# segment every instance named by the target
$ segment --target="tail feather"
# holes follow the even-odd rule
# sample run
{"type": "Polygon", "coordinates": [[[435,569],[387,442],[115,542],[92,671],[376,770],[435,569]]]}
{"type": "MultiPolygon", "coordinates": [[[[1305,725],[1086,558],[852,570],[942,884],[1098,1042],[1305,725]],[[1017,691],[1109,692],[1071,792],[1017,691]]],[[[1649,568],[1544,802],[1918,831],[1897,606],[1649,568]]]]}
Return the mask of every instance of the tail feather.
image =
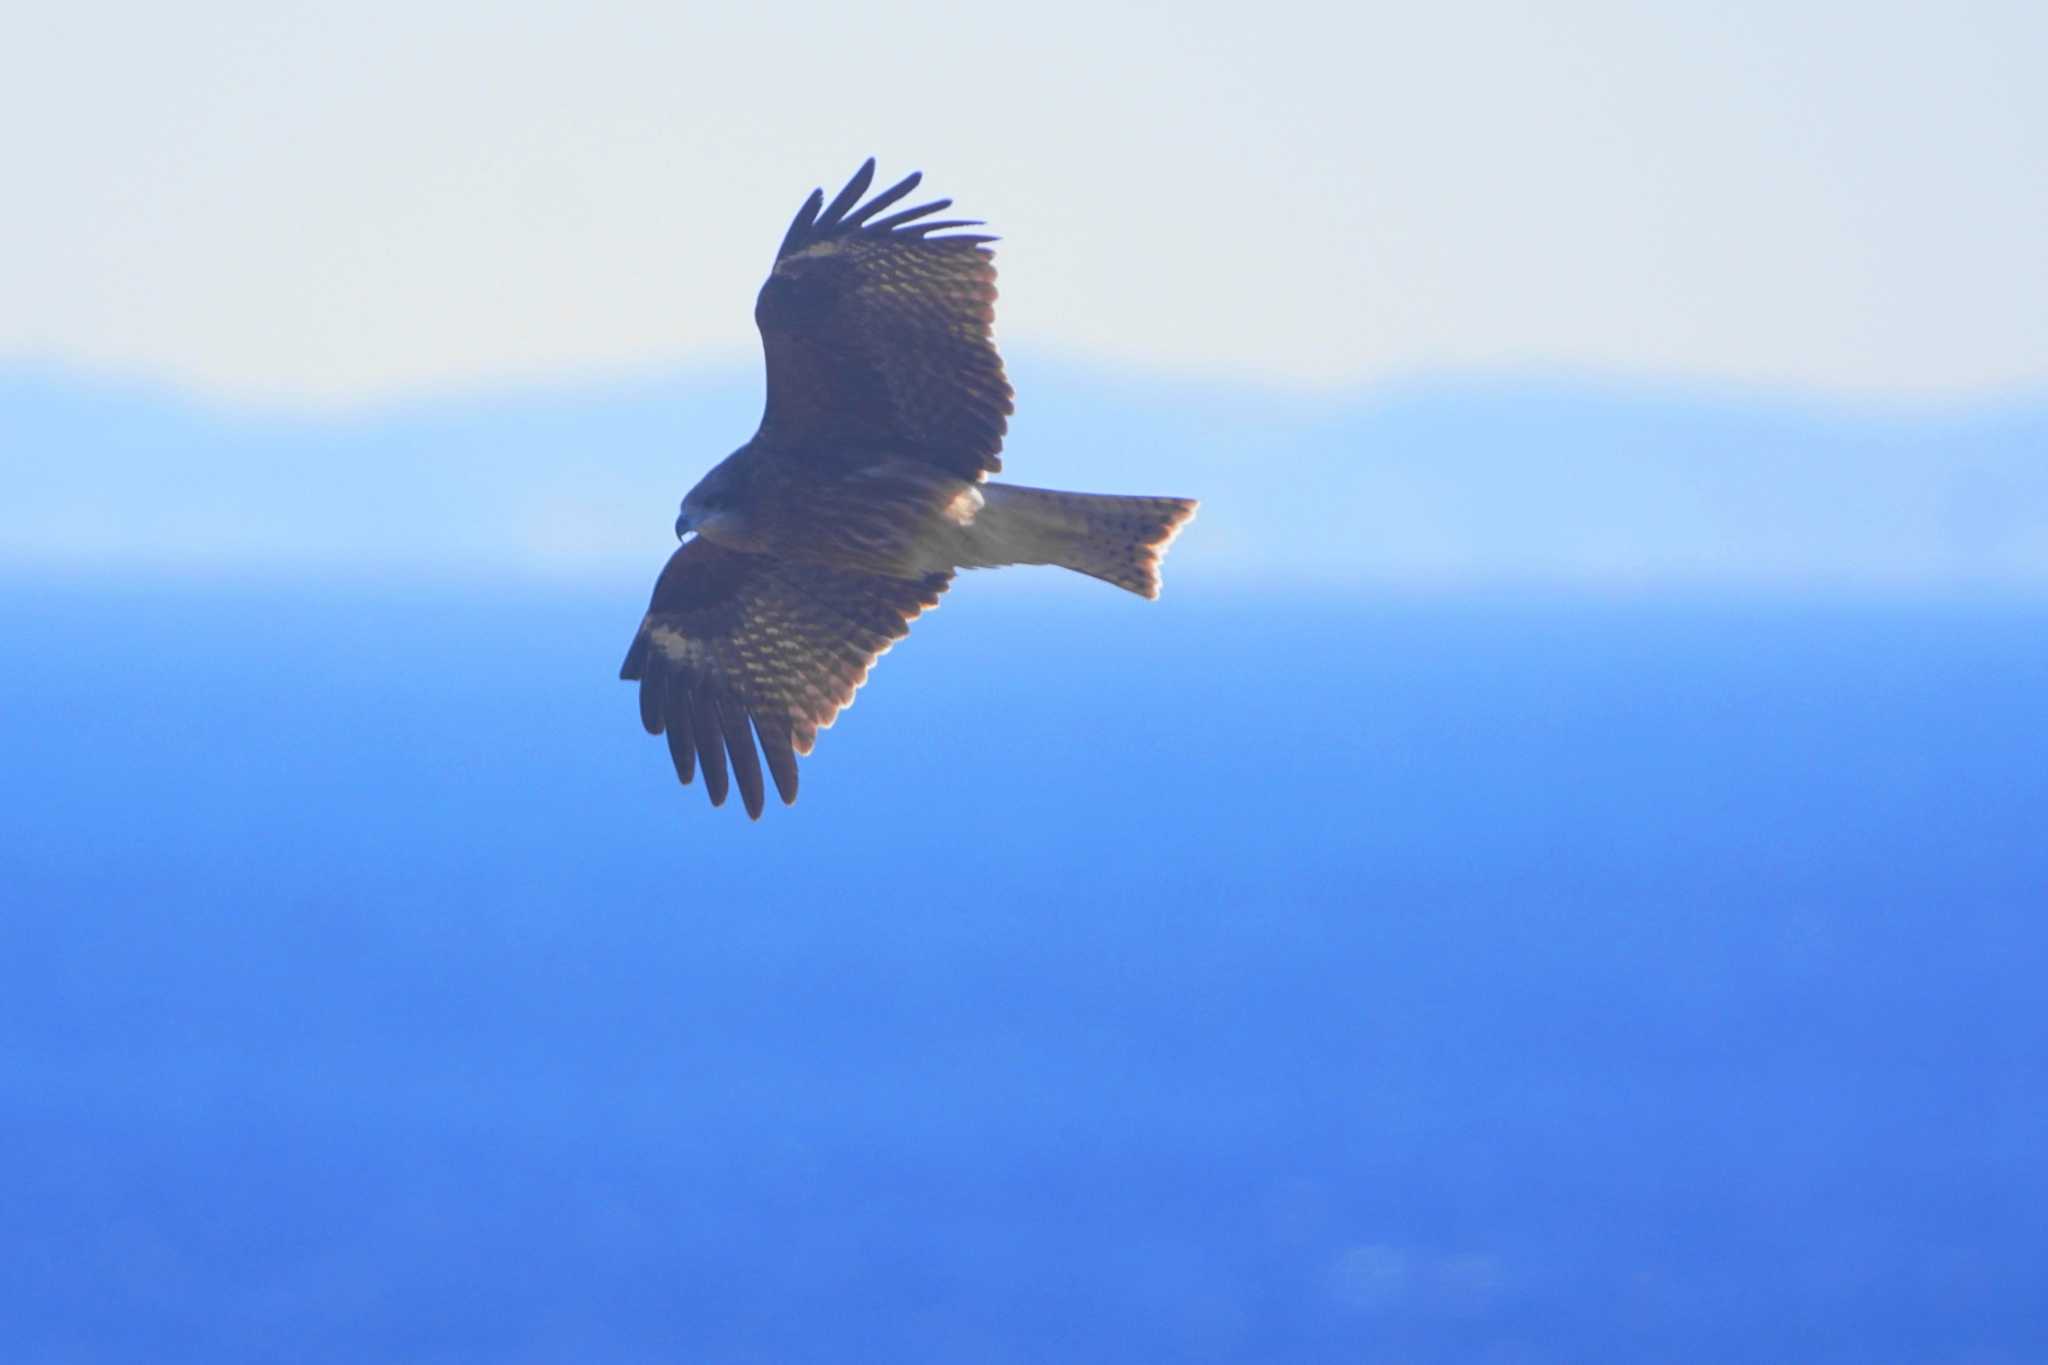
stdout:
{"type": "Polygon", "coordinates": [[[1076,493],[987,483],[979,489],[985,502],[965,529],[967,548],[962,567],[1008,564],[1053,564],[1092,576],[1149,599],[1159,596],[1161,559],[1180,529],[1193,517],[1199,504],[1192,499],[1076,493]]]}

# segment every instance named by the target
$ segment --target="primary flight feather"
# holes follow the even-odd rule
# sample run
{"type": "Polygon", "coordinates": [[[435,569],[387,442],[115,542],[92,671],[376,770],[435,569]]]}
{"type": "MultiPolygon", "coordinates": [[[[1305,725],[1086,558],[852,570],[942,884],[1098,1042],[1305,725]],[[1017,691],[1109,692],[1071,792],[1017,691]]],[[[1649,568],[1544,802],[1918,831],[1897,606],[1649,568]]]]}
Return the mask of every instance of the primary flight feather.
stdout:
{"type": "Polygon", "coordinates": [[[768,369],[766,409],[755,437],[711,470],[684,498],[675,531],[682,543],[665,565],[620,674],[639,683],[641,720],[651,734],[665,734],[678,778],[687,785],[699,772],[714,807],[737,785],[749,816],[759,818],[766,802],[762,763],[785,804],[797,796],[797,760],[850,701],[874,662],[946,589],[958,568],[1055,563],[1153,599],[1159,592],[1159,558],[1198,505],[1191,499],[1067,493],[993,483],[1013,395],[991,335],[996,288],[988,235],[954,230],[981,226],[973,220],[933,219],[949,199],[894,209],[921,181],[916,173],[862,203],[875,173],[871,158],[829,204],[815,190],[790,225],[754,309],[768,369]]]}

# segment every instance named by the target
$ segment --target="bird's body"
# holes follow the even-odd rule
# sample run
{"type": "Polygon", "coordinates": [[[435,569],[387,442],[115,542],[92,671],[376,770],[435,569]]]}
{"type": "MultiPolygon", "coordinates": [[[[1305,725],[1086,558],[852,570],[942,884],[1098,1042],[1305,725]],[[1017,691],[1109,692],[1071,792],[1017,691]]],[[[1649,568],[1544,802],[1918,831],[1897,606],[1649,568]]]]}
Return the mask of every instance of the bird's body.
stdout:
{"type": "Polygon", "coordinates": [[[816,192],[791,225],[755,307],[769,369],[766,412],[754,438],[711,470],[683,500],[677,535],[695,532],[669,559],[621,673],[640,682],[642,720],[651,733],[666,733],[678,776],[687,784],[700,764],[714,806],[726,798],[730,763],[749,814],[758,817],[766,800],[755,740],[785,803],[796,798],[796,757],[852,698],[874,660],[945,590],[957,568],[1055,563],[1155,598],[1160,554],[1196,508],[1192,500],[1067,493],[992,483],[1013,396],[990,336],[995,288],[986,235],[932,233],[971,222],[920,222],[947,200],[876,218],[919,183],[914,175],[856,208],[874,172],[870,160],[830,205],[816,192]]]}

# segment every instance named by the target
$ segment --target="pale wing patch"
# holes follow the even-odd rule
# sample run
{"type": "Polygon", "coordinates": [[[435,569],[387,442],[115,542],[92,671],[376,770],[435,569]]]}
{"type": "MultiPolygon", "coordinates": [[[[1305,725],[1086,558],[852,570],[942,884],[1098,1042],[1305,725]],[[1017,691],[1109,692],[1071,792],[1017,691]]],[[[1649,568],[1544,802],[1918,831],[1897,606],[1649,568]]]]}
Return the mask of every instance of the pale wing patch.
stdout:
{"type": "Polygon", "coordinates": [[[960,490],[942,509],[943,515],[954,524],[963,528],[971,525],[985,504],[985,498],[978,487],[969,485],[960,490]]]}

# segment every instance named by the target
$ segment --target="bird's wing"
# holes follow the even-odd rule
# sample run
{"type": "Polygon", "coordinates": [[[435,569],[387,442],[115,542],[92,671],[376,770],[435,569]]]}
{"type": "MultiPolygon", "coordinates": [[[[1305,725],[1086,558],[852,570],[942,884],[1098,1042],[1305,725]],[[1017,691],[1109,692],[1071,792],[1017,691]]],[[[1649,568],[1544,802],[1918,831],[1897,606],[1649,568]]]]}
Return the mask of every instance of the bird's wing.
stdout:
{"type": "Polygon", "coordinates": [[[810,753],[816,737],[853,698],[875,659],[908,632],[909,622],[937,602],[952,576],[938,573],[915,581],[802,564],[728,550],[699,537],[677,548],[657,581],[649,607],[620,672],[623,679],[639,680],[641,719],[649,733],[665,733],[679,779],[687,785],[700,763],[711,804],[722,805],[728,792],[728,760],[750,818],[762,814],[765,793],[755,739],[783,802],[793,804],[797,793],[797,755],[810,753]]]}
{"type": "Polygon", "coordinates": [[[930,235],[945,229],[978,226],[974,220],[927,220],[952,202],[944,199],[885,214],[920,183],[916,173],[861,204],[875,171],[871,158],[828,205],[816,190],[793,220],[755,305],[767,366],[767,404],[757,440],[774,448],[825,460],[851,461],[875,452],[927,460],[964,479],[996,472],[1013,394],[991,336],[996,287],[988,235],[930,235]]]}

